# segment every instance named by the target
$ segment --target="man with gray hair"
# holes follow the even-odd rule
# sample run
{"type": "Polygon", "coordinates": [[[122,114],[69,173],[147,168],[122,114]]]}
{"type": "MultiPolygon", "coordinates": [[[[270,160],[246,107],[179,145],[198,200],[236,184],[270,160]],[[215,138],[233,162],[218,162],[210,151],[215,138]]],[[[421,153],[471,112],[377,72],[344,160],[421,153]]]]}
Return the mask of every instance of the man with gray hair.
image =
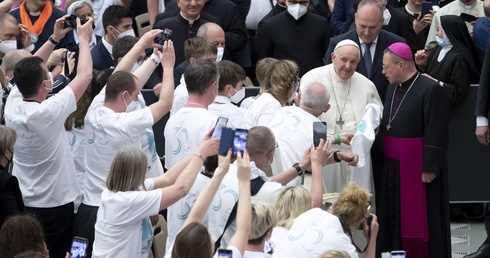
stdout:
{"type": "MultiPolygon", "coordinates": [[[[374,84],[364,76],[355,71],[360,61],[360,49],[357,43],[349,39],[345,39],[338,43],[331,54],[332,64],[317,68],[310,71],[303,76],[301,80],[301,88],[314,82],[322,83],[333,96],[331,103],[331,111],[320,116],[320,120],[327,122],[327,133],[337,139],[341,138],[341,135],[355,133],[357,127],[363,118],[365,108],[368,104],[373,103],[382,107],[382,102],[374,84]]],[[[340,192],[347,182],[350,181],[351,168],[346,163],[338,163],[328,167],[324,171],[324,176],[329,192],[340,192]]],[[[341,145],[341,141],[336,141],[339,150],[351,151],[350,145],[341,145]]],[[[365,158],[370,161],[370,156],[365,158]]]]}
{"type": "MultiPolygon", "coordinates": [[[[274,117],[269,126],[276,138],[280,153],[283,168],[293,167],[302,158],[304,151],[310,147],[313,142],[313,122],[320,122],[319,117],[330,109],[330,93],[324,85],[316,82],[304,84],[300,87],[300,92],[296,99],[296,103],[299,103],[299,107],[293,106],[284,107],[279,110],[274,117]]],[[[355,165],[357,161],[357,154],[342,152],[337,152],[338,159],[346,161],[347,163],[355,165]]],[[[301,177],[297,177],[287,184],[294,186],[301,184],[301,177]]],[[[332,143],[336,143],[337,140],[332,137],[332,143]]],[[[344,141],[348,142],[347,138],[344,138],[344,141]]]]}

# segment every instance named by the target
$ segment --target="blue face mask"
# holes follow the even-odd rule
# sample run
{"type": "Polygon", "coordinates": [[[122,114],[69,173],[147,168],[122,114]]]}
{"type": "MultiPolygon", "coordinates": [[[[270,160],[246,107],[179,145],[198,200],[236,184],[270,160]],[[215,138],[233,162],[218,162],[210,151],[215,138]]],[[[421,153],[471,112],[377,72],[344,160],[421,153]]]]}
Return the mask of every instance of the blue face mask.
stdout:
{"type": "Polygon", "coordinates": [[[436,35],[436,40],[437,44],[443,48],[445,48],[451,46],[450,42],[442,40],[444,39],[442,38],[441,38],[436,35]]]}

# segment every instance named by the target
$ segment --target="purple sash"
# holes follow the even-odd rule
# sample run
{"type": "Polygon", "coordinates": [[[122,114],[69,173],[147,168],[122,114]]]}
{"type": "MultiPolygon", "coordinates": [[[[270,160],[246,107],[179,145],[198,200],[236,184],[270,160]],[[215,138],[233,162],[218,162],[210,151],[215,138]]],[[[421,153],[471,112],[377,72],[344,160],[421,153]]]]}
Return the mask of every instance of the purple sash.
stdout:
{"type": "Polygon", "coordinates": [[[400,161],[400,196],[401,234],[403,247],[407,254],[408,258],[428,257],[428,235],[427,214],[425,184],[422,181],[423,157],[423,138],[394,138],[383,134],[383,142],[385,157],[400,161]]]}

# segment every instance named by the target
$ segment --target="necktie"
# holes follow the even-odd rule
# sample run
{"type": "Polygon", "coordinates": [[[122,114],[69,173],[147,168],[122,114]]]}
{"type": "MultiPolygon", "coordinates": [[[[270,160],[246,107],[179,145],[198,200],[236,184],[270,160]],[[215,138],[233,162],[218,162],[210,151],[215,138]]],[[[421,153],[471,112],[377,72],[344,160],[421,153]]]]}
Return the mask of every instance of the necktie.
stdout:
{"type": "Polygon", "coordinates": [[[364,43],[365,45],[364,62],[364,63],[366,70],[366,77],[368,77],[369,78],[371,74],[372,61],[370,48],[372,43],[364,43]]]}

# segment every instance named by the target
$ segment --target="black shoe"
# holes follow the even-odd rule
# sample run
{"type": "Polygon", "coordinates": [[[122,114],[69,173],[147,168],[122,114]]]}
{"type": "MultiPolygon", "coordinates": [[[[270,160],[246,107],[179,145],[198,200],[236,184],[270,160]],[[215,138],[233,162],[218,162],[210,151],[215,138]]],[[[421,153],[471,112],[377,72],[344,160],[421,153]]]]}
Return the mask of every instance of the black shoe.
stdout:
{"type": "Polygon", "coordinates": [[[489,244],[483,243],[476,252],[470,254],[463,257],[464,258],[490,258],[490,244],[489,244]]]}

